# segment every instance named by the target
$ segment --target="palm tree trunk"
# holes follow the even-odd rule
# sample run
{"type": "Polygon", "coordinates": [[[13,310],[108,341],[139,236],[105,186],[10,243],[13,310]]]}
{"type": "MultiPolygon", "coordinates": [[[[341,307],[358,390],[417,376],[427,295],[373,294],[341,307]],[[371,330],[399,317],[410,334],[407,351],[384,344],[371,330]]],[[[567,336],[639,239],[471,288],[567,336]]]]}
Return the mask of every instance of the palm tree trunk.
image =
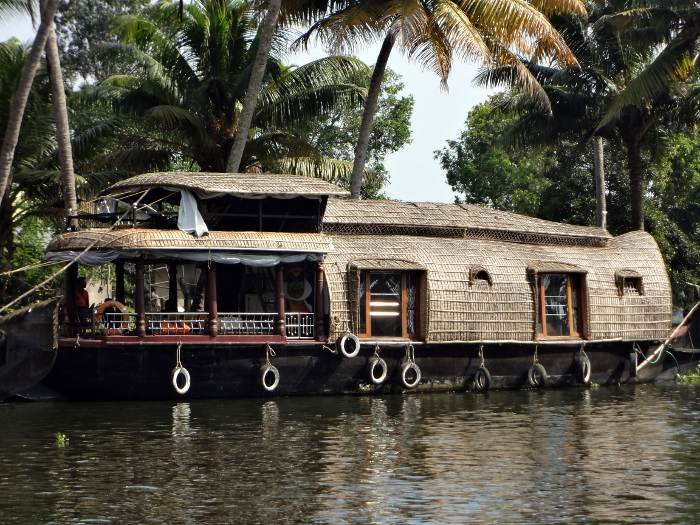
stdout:
{"type": "Polygon", "coordinates": [[[631,226],[633,230],[644,231],[644,221],[643,198],[644,191],[643,187],[644,179],[644,171],[641,148],[639,141],[634,138],[630,138],[625,141],[628,149],[627,156],[628,169],[630,182],[631,222],[631,226]]]}
{"type": "MultiPolygon", "coordinates": [[[[77,202],[70,135],[67,106],[59,55],[54,27],[51,25],[46,45],[46,54],[49,70],[52,93],[52,102],[54,113],[59,153],[59,161],[61,169],[61,177],[64,196],[64,205],[66,216],[76,215],[77,209],[77,202]]],[[[67,224],[70,229],[75,229],[77,225],[77,219],[69,219],[67,224]]],[[[49,0],[42,0],[43,5],[49,0]]]]}
{"type": "Polygon", "coordinates": [[[604,151],[603,140],[600,136],[593,137],[594,151],[594,161],[595,183],[597,211],[596,215],[597,225],[602,228],[606,228],[606,214],[607,216],[605,193],[604,151]]]}
{"type": "Polygon", "coordinates": [[[46,44],[50,29],[53,25],[53,19],[57,8],[58,0],[47,0],[41,13],[41,22],[18,85],[17,90],[11,104],[8,123],[0,150],[0,203],[5,194],[9,179],[14,158],[15,149],[19,139],[19,135],[24,112],[36,71],[46,44]]]}
{"type": "Polygon", "coordinates": [[[357,143],[355,150],[355,158],[350,183],[351,199],[359,199],[362,184],[362,180],[369,146],[369,141],[375,115],[377,110],[379,97],[382,83],[387,64],[394,44],[395,39],[391,31],[385,38],[379,53],[370,82],[369,86],[357,143]]]}
{"type": "Polygon", "coordinates": [[[258,95],[261,89],[267,64],[268,58],[279,16],[282,0],[269,0],[266,16],[261,30],[261,34],[255,59],[240,115],[231,151],[229,155],[227,166],[227,172],[233,173],[238,172],[247,140],[256,106],[258,95]]]}

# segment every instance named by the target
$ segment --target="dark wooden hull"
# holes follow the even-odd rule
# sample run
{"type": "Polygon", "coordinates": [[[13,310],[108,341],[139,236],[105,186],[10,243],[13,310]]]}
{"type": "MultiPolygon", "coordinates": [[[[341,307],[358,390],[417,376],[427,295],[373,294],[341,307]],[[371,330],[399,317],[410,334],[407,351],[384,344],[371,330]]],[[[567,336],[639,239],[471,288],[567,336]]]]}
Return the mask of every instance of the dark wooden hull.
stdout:
{"type": "MultiPolygon", "coordinates": [[[[375,343],[362,346],[359,355],[350,359],[332,351],[329,346],[314,342],[271,342],[274,353],[269,359],[279,372],[279,385],[270,392],[262,386],[258,373],[267,361],[266,342],[262,340],[241,341],[234,338],[218,337],[215,343],[206,337],[182,341],[179,359],[190,375],[190,388],[184,395],[175,391],[171,373],[177,362],[178,337],[172,336],[138,342],[131,337],[83,339],[61,339],[55,365],[43,383],[62,394],[74,399],[171,399],[338,394],[378,394],[475,389],[474,377],[482,362],[479,344],[414,344],[415,363],[420,368],[421,378],[416,388],[406,388],[402,381],[402,368],[406,355],[406,343],[379,343],[379,354],[387,364],[387,378],[380,384],[374,384],[369,373],[369,361],[375,351],[375,343]]],[[[591,382],[601,384],[650,381],[660,378],[671,379],[697,365],[699,354],[683,353],[671,358],[667,353],[656,364],[645,367],[637,372],[632,342],[586,343],[585,352],[591,363],[591,382]]],[[[491,388],[533,388],[528,380],[528,370],[534,364],[534,344],[494,343],[483,345],[484,366],[490,371],[491,388]]],[[[540,344],[537,349],[537,360],[547,371],[546,388],[582,385],[577,379],[575,360],[580,351],[579,344],[540,344]]],[[[641,350],[646,353],[659,344],[640,343],[641,350]]]]}
{"type": "Polygon", "coordinates": [[[21,309],[0,318],[0,401],[7,399],[37,384],[48,374],[54,363],[56,357],[57,343],[56,329],[58,300],[54,299],[21,309]]]}

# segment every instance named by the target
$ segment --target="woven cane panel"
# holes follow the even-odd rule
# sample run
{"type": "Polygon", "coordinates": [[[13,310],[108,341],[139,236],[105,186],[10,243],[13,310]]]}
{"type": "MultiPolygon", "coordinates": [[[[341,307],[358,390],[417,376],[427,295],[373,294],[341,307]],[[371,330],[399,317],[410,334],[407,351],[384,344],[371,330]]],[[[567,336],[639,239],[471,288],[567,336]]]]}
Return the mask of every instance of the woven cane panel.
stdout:
{"type": "Polygon", "coordinates": [[[609,239],[604,238],[576,236],[566,236],[558,234],[543,234],[503,230],[487,229],[473,229],[438,227],[428,225],[420,226],[380,224],[340,224],[324,223],[323,230],[327,234],[383,235],[410,235],[430,237],[459,238],[488,239],[530,244],[572,245],[597,247],[608,245],[609,239]]]}
{"type": "Polygon", "coordinates": [[[424,266],[428,274],[426,340],[436,342],[493,340],[511,340],[532,341],[535,335],[535,303],[532,282],[528,275],[527,267],[545,261],[578,267],[585,271],[586,293],[587,339],[620,338],[634,340],[666,338],[670,325],[671,301],[670,287],[659,251],[651,237],[643,232],[634,232],[612,240],[608,247],[592,248],[577,246],[549,246],[517,244],[477,239],[462,240],[396,236],[381,237],[333,235],[336,252],[327,256],[327,274],[331,291],[331,315],[338,315],[337,334],[355,329],[350,309],[356,301],[348,284],[348,264],[351,260],[394,257],[424,266]],[[620,296],[615,277],[615,269],[631,267],[643,276],[644,296],[620,296]],[[484,267],[492,277],[492,285],[485,281],[469,283],[470,267],[484,267]]]}
{"type": "Polygon", "coordinates": [[[182,189],[210,193],[224,193],[242,196],[259,197],[267,195],[286,196],[340,196],[349,195],[348,191],[317,178],[298,175],[258,173],[222,173],[200,172],[160,172],[139,175],[116,183],[100,194],[100,196],[119,194],[153,188],[167,188],[175,190],[182,189]]]}
{"type": "Polygon", "coordinates": [[[329,199],[324,219],[324,232],[335,233],[375,235],[409,235],[495,239],[538,244],[604,245],[612,237],[604,229],[563,224],[470,205],[431,203],[408,203],[392,201],[368,201],[329,199]]]}
{"type": "Polygon", "coordinates": [[[52,238],[45,251],[81,250],[91,246],[95,249],[124,250],[169,249],[228,250],[245,250],[311,252],[327,252],[333,249],[330,237],[321,234],[305,233],[291,233],[212,231],[207,235],[199,238],[178,230],[167,230],[126,228],[113,230],[101,229],[65,233],[52,238]]]}

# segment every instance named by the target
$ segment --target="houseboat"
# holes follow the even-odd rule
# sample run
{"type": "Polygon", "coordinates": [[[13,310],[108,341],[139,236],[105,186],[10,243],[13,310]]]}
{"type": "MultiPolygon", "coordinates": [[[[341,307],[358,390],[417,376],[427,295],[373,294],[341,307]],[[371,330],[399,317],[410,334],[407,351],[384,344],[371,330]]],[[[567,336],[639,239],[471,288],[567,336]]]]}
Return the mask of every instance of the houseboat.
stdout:
{"type": "Polygon", "coordinates": [[[532,388],[650,381],[687,372],[699,362],[691,341],[696,328],[691,318],[683,324],[683,338],[673,338],[671,288],[659,250],[651,236],[639,230],[614,238],[604,229],[555,223],[471,205],[350,200],[345,190],[317,179],[293,175],[166,172],[140,175],[113,185],[101,194],[100,212],[82,216],[92,227],[58,235],[49,242],[45,259],[58,263],[78,262],[68,267],[65,293],[56,321],[56,359],[43,384],[74,399],[202,398],[326,394],[378,394],[417,391],[487,390],[491,388],[532,388]],[[85,307],[75,289],[80,266],[101,268],[108,277],[96,302],[85,307]]]}

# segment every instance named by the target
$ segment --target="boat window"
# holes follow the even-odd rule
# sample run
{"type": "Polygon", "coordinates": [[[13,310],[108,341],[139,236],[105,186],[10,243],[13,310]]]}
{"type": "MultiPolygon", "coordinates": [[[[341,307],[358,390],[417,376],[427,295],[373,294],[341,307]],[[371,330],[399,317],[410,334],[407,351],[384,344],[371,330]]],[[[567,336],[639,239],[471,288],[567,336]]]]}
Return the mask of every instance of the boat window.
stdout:
{"type": "Polygon", "coordinates": [[[623,295],[634,296],[638,296],[642,295],[641,278],[629,277],[624,279],[622,285],[623,295]]]}
{"type": "Polygon", "coordinates": [[[417,335],[418,325],[418,315],[419,273],[414,271],[364,271],[360,273],[359,294],[359,335],[369,337],[411,337],[417,335]]]}
{"type": "Polygon", "coordinates": [[[469,274],[470,284],[484,283],[488,283],[489,285],[493,284],[492,278],[489,272],[485,268],[481,267],[472,267],[469,274]]]}
{"type": "Polygon", "coordinates": [[[580,284],[581,280],[578,274],[553,274],[542,274],[538,275],[539,306],[537,328],[539,337],[579,337],[581,333],[581,309],[580,305],[581,299],[580,284]]]}
{"type": "Polygon", "coordinates": [[[642,275],[636,271],[631,269],[620,269],[615,272],[615,278],[619,293],[621,297],[626,296],[640,296],[644,295],[644,291],[642,275]]]}

